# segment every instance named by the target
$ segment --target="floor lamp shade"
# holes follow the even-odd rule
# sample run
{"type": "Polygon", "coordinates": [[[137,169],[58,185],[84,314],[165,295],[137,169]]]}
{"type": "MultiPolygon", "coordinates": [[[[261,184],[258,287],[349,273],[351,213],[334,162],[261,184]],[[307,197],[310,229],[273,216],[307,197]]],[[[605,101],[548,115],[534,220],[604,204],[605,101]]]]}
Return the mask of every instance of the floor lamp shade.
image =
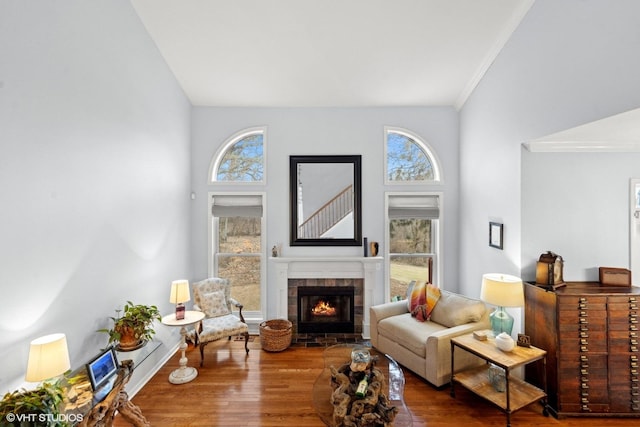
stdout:
{"type": "Polygon", "coordinates": [[[518,277],[504,274],[489,273],[484,275],[482,280],[481,299],[486,303],[498,306],[498,309],[493,312],[490,317],[491,324],[494,335],[504,332],[511,334],[514,322],[514,318],[505,311],[503,307],[520,307],[524,306],[524,296],[522,280],[518,277]]]}
{"type": "Polygon", "coordinates": [[[52,378],[62,374],[70,369],[70,362],[66,338],[66,335],[62,333],[57,333],[37,338],[31,342],[30,347],[27,369],[25,380],[29,382],[37,382],[52,378]]]}

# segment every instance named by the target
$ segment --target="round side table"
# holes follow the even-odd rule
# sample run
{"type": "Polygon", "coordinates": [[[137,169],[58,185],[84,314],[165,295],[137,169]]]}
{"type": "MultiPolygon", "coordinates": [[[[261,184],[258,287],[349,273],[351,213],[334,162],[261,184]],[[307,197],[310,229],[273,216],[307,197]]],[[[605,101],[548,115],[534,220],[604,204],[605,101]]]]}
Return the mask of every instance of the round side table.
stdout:
{"type": "Polygon", "coordinates": [[[197,377],[198,373],[196,368],[187,366],[187,358],[185,354],[185,351],[187,347],[186,338],[187,331],[186,327],[199,322],[205,317],[205,313],[198,311],[186,311],[184,319],[178,320],[177,321],[175,313],[170,314],[162,317],[161,321],[164,325],[177,327],[181,327],[180,331],[182,338],[180,349],[182,354],[179,363],[180,367],[172,372],[169,377],[169,381],[174,384],[183,384],[191,381],[197,377]]]}

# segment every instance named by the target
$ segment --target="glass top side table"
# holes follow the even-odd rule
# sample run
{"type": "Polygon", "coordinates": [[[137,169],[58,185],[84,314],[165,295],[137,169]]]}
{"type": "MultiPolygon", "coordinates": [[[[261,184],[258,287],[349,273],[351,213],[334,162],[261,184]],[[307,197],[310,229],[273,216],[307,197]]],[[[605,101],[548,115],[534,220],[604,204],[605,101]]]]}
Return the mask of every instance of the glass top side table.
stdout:
{"type": "Polygon", "coordinates": [[[331,366],[337,369],[346,363],[351,362],[351,352],[355,349],[365,349],[369,351],[372,357],[379,357],[375,365],[384,375],[388,388],[384,390],[391,404],[399,410],[392,424],[397,427],[412,427],[412,417],[405,404],[403,398],[405,380],[402,370],[398,364],[391,357],[379,352],[374,348],[357,344],[339,344],[328,348],[324,352],[324,368],[314,384],[312,392],[313,403],[317,413],[325,425],[333,427],[333,406],[331,402],[331,397],[333,390],[331,386],[331,366]]]}

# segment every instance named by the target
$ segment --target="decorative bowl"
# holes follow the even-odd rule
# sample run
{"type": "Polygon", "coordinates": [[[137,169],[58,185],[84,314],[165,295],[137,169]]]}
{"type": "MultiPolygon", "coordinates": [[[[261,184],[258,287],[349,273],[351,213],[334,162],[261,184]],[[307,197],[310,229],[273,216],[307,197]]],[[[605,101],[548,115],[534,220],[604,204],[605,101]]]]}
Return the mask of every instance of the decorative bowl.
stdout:
{"type": "Polygon", "coordinates": [[[507,352],[509,352],[513,350],[515,346],[515,342],[512,337],[504,332],[495,337],[496,346],[501,350],[507,352]]]}

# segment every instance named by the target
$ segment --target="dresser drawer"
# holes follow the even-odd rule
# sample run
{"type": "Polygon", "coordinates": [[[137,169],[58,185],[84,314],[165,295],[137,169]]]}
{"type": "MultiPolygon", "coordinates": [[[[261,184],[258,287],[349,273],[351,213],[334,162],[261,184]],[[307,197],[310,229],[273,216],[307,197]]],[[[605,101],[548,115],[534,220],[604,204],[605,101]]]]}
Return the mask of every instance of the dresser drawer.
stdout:
{"type": "Polygon", "coordinates": [[[607,353],[608,347],[606,338],[602,338],[598,340],[593,338],[572,338],[564,336],[560,338],[560,344],[559,346],[561,353],[577,353],[581,354],[596,353],[607,353]]]}
{"type": "Polygon", "coordinates": [[[596,309],[600,309],[602,310],[606,309],[607,297],[605,296],[591,296],[593,295],[583,296],[574,295],[570,296],[568,295],[564,295],[558,298],[558,306],[559,310],[574,309],[585,308],[596,309]]]}
{"type": "Polygon", "coordinates": [[[558,320],[560,325],[566,324],[573,325],[590,325],[598,327],[601,327],[607,323],[607,310],[588,310],[563,310],[558,312],[558,320]]]}
{"type": "Polygon", "coordinates": [[[598,381],[599,382],[594,382],[582,384],[578,387],[572,388],[562,384],[559,391],[559,403],[562,405],[570,404],[587,405],[608,405],[610,401],[606,382],[598,381]]]}
{"type": "Polygon", "coordinates": [[[628,309],[633,307],[640,308],[640,295],[626,295],[624,296],[608,296],[608,304],[626,304],[628,309]]]}
{"type": "Polygon", "coordinates": [[[606,394],[608,375],[607,367],[608,363],[606,355],[589,355],[581,354],[579,355],[562,355],[558,364],[559,368],[558,377],[559,388],[563,393],[572,394],[574,395],[573,399],[580,395],[579,391],[583,391],[602,400],[603,392],[606,394]]]}
{"type": "Polygon", "coordinates": [[[609,353],[613,355],[621,353],[638,353],[640,350],[640,333],[626,330],[609,330],[609,353]]]}
{"type": "Polygon", "coordinates": [[[619,310],[609,310],[608,317],[609,323],[637,324],[640,322],[640,310],[621,309],[619,310]]]}

